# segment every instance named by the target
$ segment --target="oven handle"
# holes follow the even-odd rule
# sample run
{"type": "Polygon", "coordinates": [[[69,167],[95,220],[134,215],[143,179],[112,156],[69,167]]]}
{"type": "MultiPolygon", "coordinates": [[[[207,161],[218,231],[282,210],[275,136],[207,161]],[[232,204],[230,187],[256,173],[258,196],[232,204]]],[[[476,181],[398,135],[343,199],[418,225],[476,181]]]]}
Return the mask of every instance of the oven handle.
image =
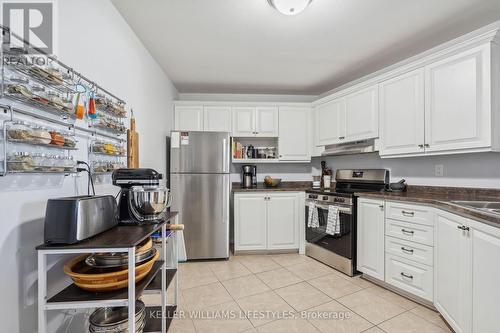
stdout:
{"type": "MultiPolygon", "coordinates": [[[[343,213],[351,215],[352,213],[352,208],[348,207],[345,207],[337,205],[331,205],[337,207],[338,211],[343,213]]],[[[328,210],[330,205],[325,205],[316,203],[316,207],[322,208],[323,209],[328,210]]],[[[310,206],[307,205],[311,202],[313,202],[315,201],[307,200],[306,201],[306,208],[310,206]]]]}

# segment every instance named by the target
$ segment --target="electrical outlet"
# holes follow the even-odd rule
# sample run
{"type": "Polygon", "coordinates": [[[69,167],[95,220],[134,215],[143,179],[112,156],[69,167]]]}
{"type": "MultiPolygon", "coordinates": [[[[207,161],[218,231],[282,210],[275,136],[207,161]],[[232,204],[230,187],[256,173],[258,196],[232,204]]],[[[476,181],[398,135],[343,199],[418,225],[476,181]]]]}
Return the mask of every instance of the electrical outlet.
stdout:
{"type": "Polygon", "coordinates": [[[435,176],[440,177],[442,177],[444,174],[444,165],[440,164],[441,165],[435,165],[435,176]]]}

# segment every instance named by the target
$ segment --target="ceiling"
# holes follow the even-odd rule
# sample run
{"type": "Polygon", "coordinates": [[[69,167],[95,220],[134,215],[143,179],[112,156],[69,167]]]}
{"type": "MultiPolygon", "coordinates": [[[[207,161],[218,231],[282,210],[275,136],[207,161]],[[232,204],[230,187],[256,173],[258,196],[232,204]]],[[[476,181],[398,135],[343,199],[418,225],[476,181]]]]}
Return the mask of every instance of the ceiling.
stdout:
{"type": "Polygon", "coordinates": [[[149,50],[181,93],[257,93],[280,94],[320,94],[353,80],[492,22],[500,19],[500,1],[496,0],[314,0],[307,10],[296,16],[281,15],[270,7],[266,0],[111,0],[149,50]]]}

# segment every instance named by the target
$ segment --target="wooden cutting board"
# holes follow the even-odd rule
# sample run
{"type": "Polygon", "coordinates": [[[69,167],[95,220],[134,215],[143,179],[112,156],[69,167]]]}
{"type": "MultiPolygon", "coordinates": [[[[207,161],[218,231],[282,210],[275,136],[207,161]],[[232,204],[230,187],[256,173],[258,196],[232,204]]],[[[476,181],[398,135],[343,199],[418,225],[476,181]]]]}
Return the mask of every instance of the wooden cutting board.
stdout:
{"type": "Polygon", "coordinates": [[[130,129],[127,130],[127,164],[128,168],[139,168],[139,135],[136,131],[136,124],[135,119],[133,114],[133,110],[131,110],[130,129]]]}

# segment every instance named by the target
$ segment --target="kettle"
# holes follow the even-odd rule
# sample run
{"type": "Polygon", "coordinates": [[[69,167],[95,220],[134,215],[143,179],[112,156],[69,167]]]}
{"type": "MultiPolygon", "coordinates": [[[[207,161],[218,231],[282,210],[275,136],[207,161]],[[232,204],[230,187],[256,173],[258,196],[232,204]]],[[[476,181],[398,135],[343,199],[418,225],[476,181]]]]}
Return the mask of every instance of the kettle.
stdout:
{"type": "Polygon", "coordinates": [[[406,191],[407,187],[406,182],[405,184],[405,179],[403,179],[396,183],[391,183],[387,185],[387,187],[386,191],[389,192],[402,192],[406,191]]]}

